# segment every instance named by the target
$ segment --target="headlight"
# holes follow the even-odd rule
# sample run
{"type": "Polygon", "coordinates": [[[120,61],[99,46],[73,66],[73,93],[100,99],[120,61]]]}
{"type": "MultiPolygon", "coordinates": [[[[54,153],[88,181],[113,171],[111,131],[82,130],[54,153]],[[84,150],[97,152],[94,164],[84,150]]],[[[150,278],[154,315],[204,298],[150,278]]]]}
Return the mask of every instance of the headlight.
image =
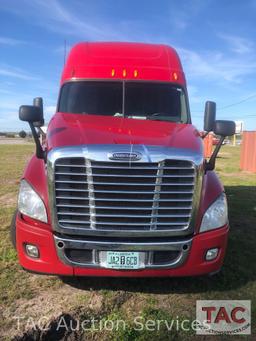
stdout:
{"type": "Polygon", "coordinates": [[[225,225],[228,221],[228,212],[226,196],[223,192],[211,205],[206,211],[203,217],[200,228],[200,232],[208,231],[214,229],[219,228],[225,225]]]}
{"type": "Polygon", "coordinates": [[[20,189],[18,199],[18,210],[22,213],[30,217],[44,222],[47,223],[47,217],[45,205],[40,197],[33,189],[26,180],[22,180],[20,185],[20,189]]]}

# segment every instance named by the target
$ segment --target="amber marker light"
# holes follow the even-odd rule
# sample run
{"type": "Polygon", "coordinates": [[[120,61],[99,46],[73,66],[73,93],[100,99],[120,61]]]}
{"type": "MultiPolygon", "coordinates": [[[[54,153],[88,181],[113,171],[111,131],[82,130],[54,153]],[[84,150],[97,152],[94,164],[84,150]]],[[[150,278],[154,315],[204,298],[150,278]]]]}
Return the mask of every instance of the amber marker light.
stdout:
{"type": "Polygon", "coordinates": [[[123,77],[126,77],[127,76],[127,72],[126,69],[123,69],[123,77]]]}
{"type": "Polygon", "coordinates": [[[112,69],[111,72],[111,76],[114,77],[115,75],[115,69],[112,69]]]}
{"type": "Polygon", "coordinates": [[[138,71],[136,70],[134,70],[134,77],[137,78],[138,76],[138,71]]]}
{"type": "Polygon", "coordinates": [[[178,79],[178,75],[175,71],[173,74],[173,79],[176,81],[178,79]]]}

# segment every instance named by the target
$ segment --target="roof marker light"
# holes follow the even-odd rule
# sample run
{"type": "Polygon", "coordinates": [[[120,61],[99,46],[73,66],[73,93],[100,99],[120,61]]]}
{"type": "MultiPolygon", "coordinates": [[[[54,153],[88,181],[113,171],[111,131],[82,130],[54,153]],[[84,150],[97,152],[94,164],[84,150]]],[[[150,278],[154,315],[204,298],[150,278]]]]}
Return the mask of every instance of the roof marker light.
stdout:
{"type": "Polygon", "coordinates": [[[115,69],[112,69],[111,72],[111,76],[114,77],[115,75],[115,69]]]}
{"type": "Polygon", "coordinates": [[[173,72],[173,79],[176,81],[178,78],[178,74],[175,72],[173,72]]]}
{"type": "Polygon", "coordinates": [[[126,69],[123,69],[123,77],[126,77],[127,76],[127,72],[126,69]]]}
{"type": "Polygon", "coordinates": [[[135,78],[138,77],[138,71],[136,70],[134,70],[134,76],[135,78]]]}

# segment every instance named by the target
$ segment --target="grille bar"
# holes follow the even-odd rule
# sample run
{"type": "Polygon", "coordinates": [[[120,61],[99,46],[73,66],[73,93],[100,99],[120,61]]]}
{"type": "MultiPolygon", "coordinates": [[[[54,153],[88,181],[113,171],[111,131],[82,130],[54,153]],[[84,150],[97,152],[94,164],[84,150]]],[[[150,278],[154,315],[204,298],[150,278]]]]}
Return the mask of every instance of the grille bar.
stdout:
{"type": "MultiPolygon", "coordinates": [[[[78,184],[99,185],[109,185],[120,186],[120,183],[118,182],[106,182],[84,181],[68,180],[70,181],[62,180],[56,180],[56,183],[78,184]]],[[[122,183],[122,185],[131,186],[153,186],[156,184],[152,183],[132,183],[124,182],[126,183],[122,183]]],[[[159,182],[158,185],[159,186],[163,185],[168,186],[184,186],[192,184],[190,183],[169,183],[159,182]]]]}
{"type": "MultiPolygon", "coordinates": [[[[95,205],[93,206],[96,210],[96,208],[101,209],[110,209],[117,210],[115,209],[130,210],[152,210],[152,206],[147,206],[149,207],[143,206],[143,207],[121,206],[120,207],[116,206],[95,206],[95,205]]],[[[174,210],[183,209],[181,210],[187,209],[189,210],[193,207],[190,205],[188,206],[171,207],[165,206],[167,207],[160,207],[157,209],[164,210],[174,210]]],[[[58,204],[55,206],[60,207],[65,207],[84,208],[90,208],[91,206],[89,205],[81,205],[63,204],[58,204]]]]}
{"type": "MultiPolygon", "coordinates": [[[[155,175],[157,176],[151,175],[129,175],[129,177],[140,178],[154,178],[152,179],[159,178],[193,178],[194,176],[193,174],[189,174],[187,175],[155,175]]],[[[127,174],[106,174],[94,173],[94,176],[101,177],[112,177],[114,176],[122,178],[126,178],[127,176],[127,174]]],[[[57,172],[54,174],[59,175],[64,175],[70,176],[70,173],[68,172],[57,172]]],[[[72,172],[72,176],[86,176],[82,173],[78,173],[72,172]]]]}
{"type": "MultiPolygon", "coordinates": [[[[90,224],[88,221],[84,220],[79,220],[61,219],[63,220],[59,220],[59,223],[78,224],[90,224]]],[[[156,225],[167,226],[175,225],[180,225],[184,226],[186,223],[186,221],[182,221],[184,222],[177,222],[159,223],[156,225]]],[[[122,225],[127,226],[143,226],[146,224],[138,222],[134,223],[122,223],[122,225]]],[[[115,226],[120,225],[120,223],[110,222],[104,222],[104,225],[108,225],[110,226],[114,225],[115,226]]],[[[102,225],[102,223],[96,222],[95,225],[102,225]]]]}
{"type": "MultiPolygon", "coordinates": [[[[90,160],[86,159],[85,161],[86,165],[86,174],[88,187],[89,193],[88,192],[89,206],[90,226],[91,228],[95,228],[96,219],[95,200],[94,192],[93,177],[91,168],[91,164],[90,160]]],[[[63,215],[63,213],[60,214],[63,215]]],[[[72,215],[74,215],[73,212],[72,215]]]]}
{"type": "MultiPolygon", "coordinates": [[[[61,164],[55,163],[55,167],[63,167],[82,168],[86,168],[86,166],[84,165],[63,164],[61,164]]],[[[189,166],[191,167],[163,167],[163,169],[170,170],[186,170],[190,169],[192,170],[194,169],[193,166],[189,166]]],[[[157,167],[150,167],[144,166],[146,167],[140,167],[132,166],[131,169],[142,170],[140,169],[149,170],[157,170],[162,168],[160,166],[160,168],[156,166],[157,167]]],[[[113,167],[111,166],[101,166],[99,165],[95,166],[94,164],[93,168],[100,169],[113,169],[113,167]]],[[[114,169],[120,169],[127,170],[127,167],[117,166],[115,166],[114,169]]]]}
{"type": "MultiPolygon", "coordinates": [[[[142,218],[154,218],[179,217],[188,217],[191,215],[187,214],[153,214],[149,215],[129,214],[121,214],[123,215],[118,214],[114,213],[116,214],[97,214],[97,217],[123,217],[142,218]]],[[[96,216],[96,213],[90,213],[92,212],[87,213],[83,213],[79,212],[80,213],[72,212],[59,212],[58,214],[62,216],[64,215],[73,216],[88,216],[92,217],[96,216]]]]}
{"type": "Polygon", "coordinates": [[[79,192],[88,192],[89,190],[80,189],[74,188],[68,188],[62,189],[64,188],[56,188],[56,191],[64,191],[79,192]]]}
{"type": "MultiPolygon", "coordinates": [[[[102,198],[98,199],[93,200],[95,201],[118,202],[122,201],[129,202],[151,202],[151,203],[155,201],[155,199],[129,199],[125,198],[125,199],[120,198],[116,199],[115,198],[111,199],[107,198],[102,198]]],[[[183,198],[185,199],[157,199],[159,203],[160,202],[191,202],[191,199],[187,199],[183,198]]],[[[83,197],[77,197],[71,196],[73,197],[67,196],[56,196],[56,199],[71,200],[87,200],[83,197]]],[[[87,191],[82,191],[85,192],[89,192],[87,191]]],[[[72,189],[69,190],[72,191],[72,189]]],[[[58,206],[58,205],[59,204],[55,205],[58,206]]]]}
{"type": "MultiPolygon", "coordinates": [[[[159,193],[161,192],[155,191],[125,191],[107,190],[94,190],[94,193],[108,193],[125,194],[152,194],[159,193]]],[[[164,194],[193,194],[193,190],[189,190],[191,191],[163,191],[164,194]]],[[[66,192],[66,189],[62,189],[62,191],[66,192]]],[[[90,190],[86,190],[85,192],[91,192],[90,190]]]]}

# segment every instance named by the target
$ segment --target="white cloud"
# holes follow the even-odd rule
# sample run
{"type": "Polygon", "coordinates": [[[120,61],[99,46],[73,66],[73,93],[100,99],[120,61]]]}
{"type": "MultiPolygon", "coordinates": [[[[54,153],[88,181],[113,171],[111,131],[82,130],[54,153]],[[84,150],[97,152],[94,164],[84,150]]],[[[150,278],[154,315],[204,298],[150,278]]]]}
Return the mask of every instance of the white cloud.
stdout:
{"type": "Polygon", "coordinates": [[[16,78],[24,80],[36,80],[39,79],[33,76],[32,76],[23,70],[22,69],[11,66],[9,65],[3,64],[1,65],[0,66],[0,75],[7,77],[16,78]]]}
{"type": "Polygon", "coordinates": [[[16,111],[6,111],[5,114],[0,116],[0,131],[19,131],[22,129],[27,130],[25,131],[30,131],[28,124],[25,122],[20,121],[18,118],[18,112],[16,111]]]}
{"type": "Polygon", "coordinates": [[[11,95],[12,93],[12,92],[3,88],[0,88],[0,94],[11,95]]]}
{"type": "Polygon", "coordinates": [[[56,110],[56,106],[52,105],[46,105],[48,106],[44,106],[44,115],[45,125],[48,125],[48,123],[53,115],[55,114],[56,110]]]}
{"type": "Polygon", "coordinates": [[[22,94],[16,94],[12,93],[8,94],[3,93],[2,95],[0,92],[0,118],[9,118],[7,114],[7,112],[15,113],[16,117],[16,120],[18,120],[18,111],[20,106],[24,104],[32,104],[32,97],[22,94]]]}
{"type": "Polygon", "coordinates": [[[254,49],[254,44],[251,40],[247,39],[237,36],[225,34],[219,34],[218,36],[222,39],[229,44],[231,51],[232,51],[238,54],[245,54],[252,53],[254,49]]]}
{"type": "Polygon", "coordinates": [[[66,35],[70,36],[70,35],[82,37],[86,39],[102,40],[107,39],[127,40],[127,36],[122,34],[119,29],[99,20],[95,19],[92,23],[90,16],[82,17],[73,13],[72,6],[69,8],[64,7],[62,1],[54,0],[48,1],[36,0],[31,1],[27,1],[28,9],[32,10],[33,16],[38,16],[34,22],[35,23],[41,25],[50,30],[66,35]]]}
{"type": "Polygon", "coordinates": [[[56,112],[56,106],[49,105],[51,106],[45,106],[44,108],[44,112],[45,116],[50,117],[56,112]]]}
{"type": "Polygon", "coordinates": [[[26,42],[24,41],[11,38],[7,37],[0,36],[0,45],[5,45],[14,46],[26,44],[26,42]]]}
{"type": "Polygon", "coordinates": [[[67,43],[65,47],[65,43],[64,41],[62,46],[59,46],[55,49],[54,50],[55,53],[64,57],[65,51],[66,53],[66,55],[67,57],[70,51],[72,46],[68,44],[67,43]]]}
{"type": "Polygon", "coordinates": [[[235,56],[231,56],[226,55],[221,52],[217,51],[207,51],[200,53],[193,50],[186,49],[182,48],[177,48],[183,62],[185,72],[190,78],[201,77],[201,80],[209,80],[209,79],[220,82],[241,83],[244,78],[249,75],[255,74],[256,70],[256,61],[250,55],[246,58],[242,58],[235,56]]]}
{"type": "Polygon", "coordinates": [[[178,31],[187,29],[188,27],[192,25],[194,20],[199,16],[211,1],[212,0],[188,0],[186,1],[179,1],[179,2],[178,6],[174,6],[172,1],[168,2],[170,3],[169,8],[170,17],[169,22],[172,27],[176,30],[178,31]]]}
{"type": "Polygon", "coordinates": [[[190,103],[193,104],[201,104],[206,100],[201,96],[198,94],[200,93],[197,87],[193,85],[188,85],[187,88],[189,96],[190,103]]]}

